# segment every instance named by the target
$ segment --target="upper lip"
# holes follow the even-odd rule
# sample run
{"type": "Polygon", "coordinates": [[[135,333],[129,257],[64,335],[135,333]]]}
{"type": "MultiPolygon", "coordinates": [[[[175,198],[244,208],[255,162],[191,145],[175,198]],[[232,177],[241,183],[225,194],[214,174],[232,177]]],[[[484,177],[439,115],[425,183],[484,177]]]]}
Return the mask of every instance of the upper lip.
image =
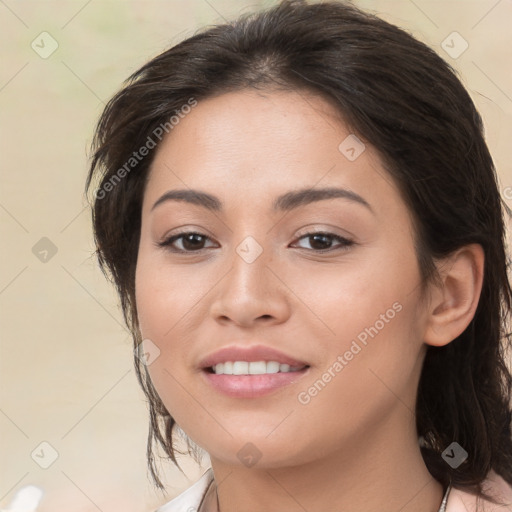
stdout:
{"type": "Polygon", "coordinates": [[[200,363],[200,368],[209,368],[219,363],[223,363],[229,361],[245,361],[249,362],[264,361],[275,361],[281,364],[287,364],[293,367],[307,366],[307,363],[295,359],[271,347],[262,345],[242,346],[233,345],[225,347],[206,356],[200,363]]]}

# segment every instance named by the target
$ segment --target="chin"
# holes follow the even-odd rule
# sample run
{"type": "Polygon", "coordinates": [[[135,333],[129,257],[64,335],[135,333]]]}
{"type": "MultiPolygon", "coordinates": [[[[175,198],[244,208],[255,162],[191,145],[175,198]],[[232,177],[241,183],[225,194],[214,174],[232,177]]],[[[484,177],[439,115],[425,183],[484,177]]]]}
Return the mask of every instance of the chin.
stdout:
{"type": "Polygon", "coordinates": [[[208,452],[210,459],[215,460],[227,465],[258,469],[284,468],[299,465],[307,462],[307,457],[304,456],[303,450],[298,451],[297,445],[283,445],[280,441],[279,443],[271,442],[268,438],[255,436],[250,437],[246,436],[243,441],[231,439],[227,442],[219,446],[218,439],[204,445],[204,449],[208,452]]]}

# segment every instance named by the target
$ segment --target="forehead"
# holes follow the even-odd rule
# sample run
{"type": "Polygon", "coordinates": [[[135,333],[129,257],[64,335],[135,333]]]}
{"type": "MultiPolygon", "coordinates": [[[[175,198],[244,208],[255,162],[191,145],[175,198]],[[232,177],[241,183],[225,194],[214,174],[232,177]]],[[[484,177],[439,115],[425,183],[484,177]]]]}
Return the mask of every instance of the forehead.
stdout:
{"type": "Polygon", "coordinates": [[[202,100],[186,115],[180,121],[165,138],[159,150],[159,155],[171,152],[175,159],[185,154],[189,161],[191,156],[196,160],[210,160],[218,156],[250,160],[256,157],[259,161],[285,155],[293,160],[299,160],[303,154],[311,152],[311,144],[317,146],[319,151],[330,153],[337,149],[337,142],[344,129],[339,114],[323,99],[301,91],[267,91],[241,90],[202,100]],[[326,132],[331,132],[333,140],[325,138],[326,132]]]}
{"type": "Polygon", "coordinates": [[[388,186],[390,193],[397,193],[390,177],[383,168],[377,153],[353,135],[334,106],[323,98],[303,91],[264,91],[242,90],[199,101],[197,105],[179,121],[161,143],[151,167],[145,199],[156,200],[158,194],[173,188],[190,188],[216,191],[216,195],[226,195],[240,199],[242,191],[243,201],[260,201],[268,196],[269,205],[274,195],[295,188],[337,186],[353,189],[358,188],[362,195],[371,188],[388,186]]]}

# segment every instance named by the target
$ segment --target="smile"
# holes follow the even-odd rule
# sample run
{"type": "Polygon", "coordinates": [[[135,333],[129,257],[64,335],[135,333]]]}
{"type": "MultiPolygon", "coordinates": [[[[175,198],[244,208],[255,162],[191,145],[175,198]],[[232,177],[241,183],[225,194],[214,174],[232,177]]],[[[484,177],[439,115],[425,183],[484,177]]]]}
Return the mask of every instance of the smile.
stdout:
{"type": "Polygon", "coordinates": [[[307,367],[307,365],[293,367],[288,364],[282,364],[276,361],[258,361],[254,362],[244,361],[228,361],[223,363],[219,363],[208,369],[216,375],[224,374],[225,375],[257,375],[283,373],[295,372],[303,369],[307,367]]]}
{"type": "Polygon", "coordinates": [[[207,386],[215,391],[232,398],[255,398],[265,396],[292,385],[309,373],[310,366],[292,367],[272,361],[249,362],[243,361],[236,361],[217,364],[213,367],[203,369],[201,373],[206,382],[207,386]],[[218,367],[224,373],[215,373],[218,367]],[[265,364],[265,371],[262,370],[265,364]],[[257,373],[248,373],[253,371],[257,373]]]}

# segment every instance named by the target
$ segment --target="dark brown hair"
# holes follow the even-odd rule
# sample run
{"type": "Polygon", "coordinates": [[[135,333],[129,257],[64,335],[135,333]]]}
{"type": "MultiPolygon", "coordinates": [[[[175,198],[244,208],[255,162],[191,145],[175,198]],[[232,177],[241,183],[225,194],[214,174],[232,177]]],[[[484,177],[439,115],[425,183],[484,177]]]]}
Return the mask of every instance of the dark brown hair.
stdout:
{"type": "MultiPolygon", "coordinates": [[[[232,22],[206,28],[157,56],[130,76],[121,90],[110,100],[99,119],[92,146],[93,155],[86,187],[87,191],[96,186],[92,209],[97,254],[102,270],[116,284],[125,318],[137,347],[141,340],[137,319],[134,287],[144,188],[155,150],[136,162],[131,160],[133,152],[144,145],[166,126],[170,133],[172,116],[180,116],[184,105],[223,93],[248,88],[308,91],[320,95],[335,105],[354,134],[375,147],[406,201],[414,220],[417,252],[423,284],[436,280],[435,261],[470,243],[480,243],[486,254],[483,287],[475,316],[463,334],[444,347],[428,347],[419,385],[416,409],[417,431],[423,442],[422,453],[429,471],[437,481],[486,497],[480,484],[492,468],[512,486],[511,375],[505,361],[510,342],[507,326],[511,307],[511,290],[507,274],[504,212],[510,213],[499,193],[494,165],[484,139],[481,117],[453,69],[431,49],[397,27],[343,2],[311,3],[287,0],[265,11],[245,15],[232,22]],[[456,440],[470,455],[457,469],[443,461],[442,451],[456,440]]],[[[176,425],[154,389],[145,366],[135,357],[137,376],[149,402],[150,422],[147,457],[152,476],[158,488],[163,489],[155,464],[153,446],[155,440],[177,465],[172,433],[176,425]]]]}

